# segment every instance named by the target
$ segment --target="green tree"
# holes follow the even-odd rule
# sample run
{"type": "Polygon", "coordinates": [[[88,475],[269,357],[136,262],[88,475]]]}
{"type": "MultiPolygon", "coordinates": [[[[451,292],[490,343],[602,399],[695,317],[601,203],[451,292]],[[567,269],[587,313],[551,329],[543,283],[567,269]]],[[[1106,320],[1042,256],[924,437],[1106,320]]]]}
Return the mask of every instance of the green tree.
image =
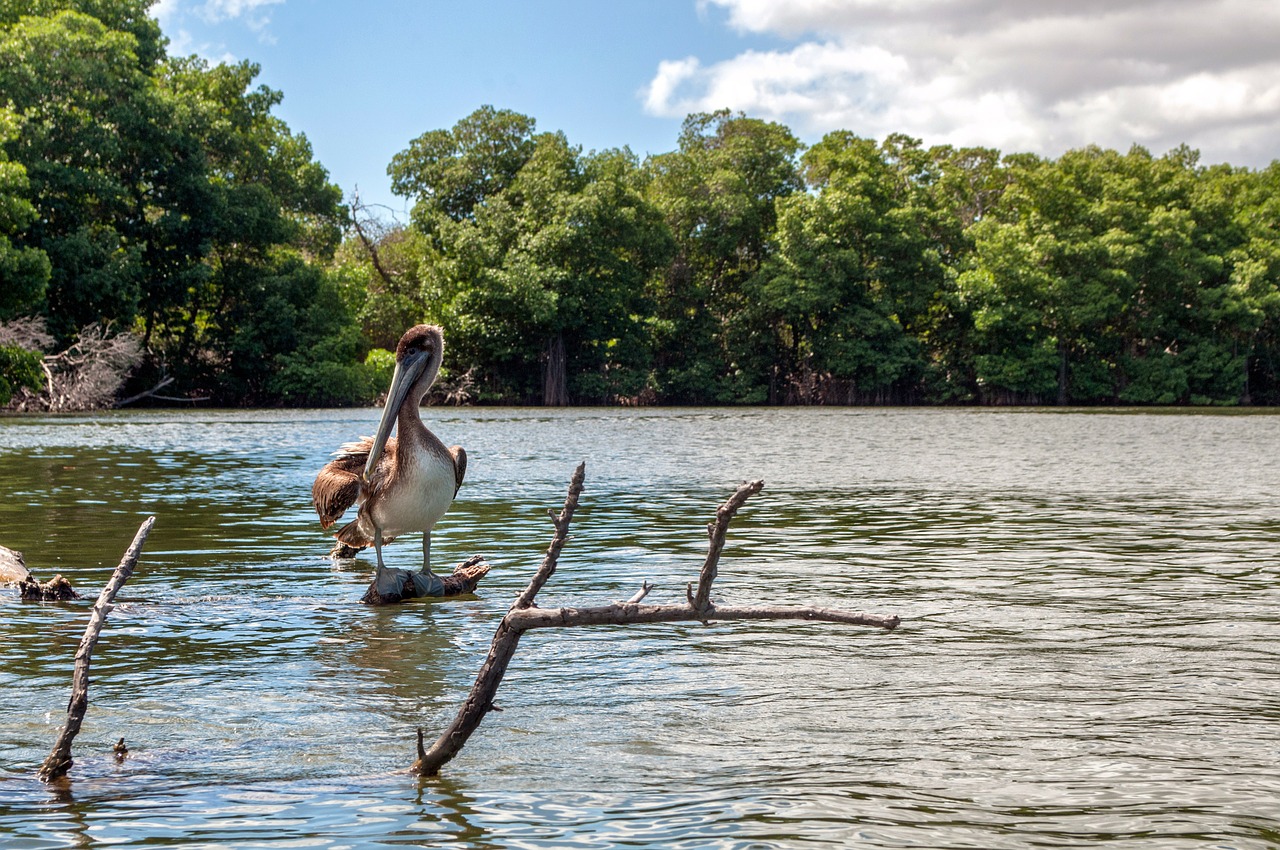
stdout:
{"type": "Polygon", "coordinates": [[[1202,368],[1212,357],[1195,341],[1194,314],[1205,281],[1212,281],[1220,265],[1197,241],[1197,224],[1191,196],[1196,174],[1193,160],[1180,150],[1158,160],[1137,146],[1126,154],[1094,148],[1068,152],[1055,162],[1024,155],[1009,158],[1012,182],[992,216],[974,225],[977,265],[963,277],[964,288],[973,308],[982,350],[978,357],[979,379],[990,394],[1010,393],[1014,399],[1096,402],[1121,398],[1134,401],[1185,401],[1191,391],[1187,369],[1202,368]]]}
{"type": "MultiPolygon", "coordinates": [[[[307,140],[271,113],[282,95],[254,82],[259,69],[250,63],[210,66],[199,58],[169,59],[146,0],[46,0],[0,5],[0,86],[20,121],[2,150],[26,169],[36,217],[13,238],[17,247],[42,250],[50,262],[49,282],[39,307],[62,340],[92,321],[137,328],[152,357],[152,371],[168,368],[187,391],[205,391],[224,401],[271,401],[274,384],[267,378],[248,380],[240,373],[257,369],[230,362],[244,351],[255,351],[274,369],[302,343],[289,333],[241,345],[228,317],[270,309],[272,297],[261,297],[263,286],[293,292],[294,262],[327,263],[342,234],[341,194],[314,158],[307,140]]],[[[313,351],[358,364],[361,355],[334,341],[313,351]]],[[[342,325],[356,322],[341,299],[321,298],[342,325]]],[[[320,288],[337,286],[325,276],[320,288]]]]}
{"type": "Polygon", "coordinates": [[[677,151],[650,157],[645,166],[651,177],[647,195],[662,213],[674,239],[677,253],[654,291],[656,364],[659,389],[665,399],[684,402],[764,402],[770,398],[773,341],[756,326],[745,289],[771,253],[777,225],[777,201],[800,190],[803,185],[795,159],[802,145],[785,126],[725,111],[690,115],[684,122],[677,151]]]}
{"type": "Polygon", "coordinates": [[[831,133],[803,155],[803,168],[810,190],[779,202],[778,251],[747,291],[778,343],[771,360],[784,377],[786,391],[781,400],[816,402],[897,401],[963,396],[966,388],[942,366],[948,354],[936,344],[949,319],[954,277],[944,259],[962,254],[962,228],[952,200],[938,189],[941,161],[952,156],[949,150],[924,150],[916,139],[893,135],[880,144],[843,131],[831,133]]]}
{"type": "Polygon", "coordinates": [[[28,313],[34,313],[42,304],[50,270],[49,262],[43,251],[33,247],[16,245],[14,241],[38,217],[35,208],[25,197],[28,187],[25,168],[21,164],[9,161],[2,145],[16,135],[17,119],[9,109],[0,108],[0,322],[28,313]]]}
{"type": "Polygon", "coordinates": [[[438,129],[427,132],[412,141],[407,149],[395,155],[388,169],[394,194],[415,200],[415,221],[428,233],[433,229],[433,217],[439,216],[458,222],[471,219],[479,209],[506,189],[533,155],[535,120],[527,116],[485,105],[456,124],[450,130],[438,129]]]}
{"type": "Polygon", "coordinates": [[[8,345],[0,345],[0,408],[8,405],[14,393],[19,388],[23,386],[37,392],[43,387],[44,377],[41,365],[42,357],[40,352],[27,350],[18,346],[8,345]]]}
{"type": "MultiPolygon", "coordinates": [[[[51,261],[51,274],[46,298],[51,328],[64,339],[84,324],[107,319],[131,319],[141,298],[143,274],[140,233],[146,219],[135,190],[151,177],[149,166],[159,149],[150,150],[158,108],[140,51],[139,37],[130,31],[114,30],[92,15],[78,10],[78,3],[43,3],[46,14],[16,17],[13,5],[4,9],[0,30],[0,87],[22,120],[16,134],[5,146],[11,159],[25,166],[38,216],[21,237],[25,246],[41,249],[51,261]]],[[[103,4],[111,12],[127,4],[103,4]]]]}
{"type": "MultiPolygon", "coordinates": [[[[352,351],[347,326],[359,330],[357,320],[332,277],[319,271],[333,257],[345,219],[340,190],[329,182],[327,172],[314,160],[308,140],[271,113],[283,98],[279,92],[254,83],[260,68],[249,62],[211,66],[196,56],[168,63],[159,83],[175,104],[175,122],[186,138],[200,141],[190,155],[200,168],[183,187],[184,206],[200,210],[170,223],[170,241],[191,247],[197,262],[177,262],[166,276],[157,275],[143,317],[147,336],[164,358],[188,380],[227,400],[269,401],[279,396],[270,374],[302,345],[318,362],[357,367],[365,351],[352,351]],[[332,314],[331,322],[301,321],[292,311],[301,291],[332,314]],[[277,321],[282,314],[298,320],[293,326],[277,321]]],[[[347,403],[370,399],[371,391],[324,396],[347,403]]],[[[298,401],[303,396],[294,390],[284,400],[298,401]]],[[[361,380],[350,380],[344,386],[361,387],[361,380]]]]}
{"type": "Polygon", "coordinates": [[[1207,281],[1210,285],[1202,287],[1198,312],[1203,337],[1208,337],[1220,367],[1196,370],[1210,380],[1192,388],[1213,401],[1237,396],[1243,403],[1280,404],[1280,160],[1259,172],[1221,166],[1207,171],[1197,185],[1197,210],[1211,210],[1213,215],[1200,215],[1202,230],[1222,260],[1222,272],[1207,281]]]}
{"type": "Polygon", "coordinates": [[[643,176],[633,155],[626,151],[609,151],[585,156],[559,133],[534,134],[533,119],[485,107],[448,130],[424,134],[390,168],[399,190],[414,192],[413,226],[426,237],[421,268],[425,316],[442,322],[449,332],[448,362],[453,369],[477,367],[485,396],[563,404],[572,399],[601,402],[641,392],[648,376],[645,289],[647,281],[670,256],[670,241],[658,211],[643,197],[643,176]],[[540,374],[527,366],[540,361],[540,374]]]}

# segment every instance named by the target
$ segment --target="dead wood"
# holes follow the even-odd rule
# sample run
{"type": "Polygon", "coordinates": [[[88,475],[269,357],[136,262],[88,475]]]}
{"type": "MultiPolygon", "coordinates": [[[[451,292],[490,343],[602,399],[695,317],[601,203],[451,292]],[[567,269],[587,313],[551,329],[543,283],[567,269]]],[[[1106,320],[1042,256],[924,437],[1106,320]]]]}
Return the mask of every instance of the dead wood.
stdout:
{"type": "Polygon", "coordinates": [[[578,505],[585,474],[585,464],[580,464],[573,474],[564,506],[560,512],[548,511],[556,530],[540,567],[498,625],[487,657],[471,690],[452,723],[429,749],[425,749],[422,729],[417,730],[417,758],[410,770],[421,776],[433,776],[458,753],[489,711],[496,710],[494,698],[521,637],[528,630],[542,628],[667,622],[753,620],[807,620],[876,627],[891,631],[901,623],[899,617],[808,606],[717,606],[710,597],[729,524],[746,500],[763,488],[763,481],[744,482],[717,510],[715,521],[708,525],[709,546],[695,592],[692,582],[686,589],[686,604],[660,605],[640,604],[652,587],[646,582],[630,600],[597,607],[540,609],[535,604],[536,595],[555,572],[558,558],[568,538],[569,523],[578,505]]]}
{"type": "Polygon", "coordinates": [[[173,397],[156,395],[159,391],[172,384],[175,380],[173,377],[165,376],[158,383],[148,390],[136,394],[124,399],[116,401],[113,405],[116,408],[120,408],[149,397],[154,397],[166,399],[172,399],[173,397]]]}
{"type": "Polygon", "coordinates": [[[22,552],[0,546],[0,584],[19,584],[31,578],[30,572],[26,567],[22,552]]]}
{"type": "Polygon", "coordinates": [[[32,577],[19,583],[20,597],[25,601],[48,602],[70,601],[81,598],[66,578],[58,574],[47,582],[40,582],[32,577]]]}
{"type": "Polygon", "coordinates": [[[66,601],[80,598],[68,580],[59,574],[47,582],[40,582],[34,577],[26,566],[21,552],[0,546],[0,584],[12,584],[19,588],[20,598],[26,601],[66,601]]]}
{"type": "MultiPolygon", "coordinates": [[[[438,595],[428,591],[425,595],[414,580],[416,574],[421,581],[421,575],[405,569],[389,568],[390,572],[396,574],[400,592],[396,595],[387,595],[379,592],[377,580],[372,581],[361,600],[362,603],[379,605],[395,603],[415,598],[445,598],[458,596],[474,592],[480,580],[486,576],[492,567],[481,556],[473,556],[458,564],[450,575],[440,577],[444,587],[438,595]]],[[[336,558],[339,546],[349,549],[345,544],[337,543],[331,553],[336,558]]]]}
{"type": "Polygon", "coordinates": [[[153,515],[143,522],[108,582],[101,592],[91,612],[89,621],[76,653],[71,699],[68,705],[68,718],[61,730],[50,754],[38,770],[38,777],[46,783],[65,775],[72,765],[71,750],[72,741],[80,730],[88,705],[89,672],[92,653],[117,593],[133,573],[145,542],[155,522],[153,515]]]}
{"type": "Polygon", "coordinates": [[[129,332],[114,333],[109,325],[91,324],[81,330],[75,342],[64,352],[44,356],[42,366],[45,376],[45,385],[38,393],[25,388],[15,394],[10,406],[13,410],[62,412],[104,409],[113,406],[117,394],[130,373],[143,359],[143,348],[140,340],[129,332]]]}
{"type": "Polygon", "coordinates": [[[357,188],[353,193],[349,206],[351,213],[351,222],[361,243],[368,254],[375,271],[390,290],[394,291],[398,288],[395,278],[382,263],[378,250],[379,234],[375,233],[371,236],[366,229],[372,227],[376,229],[377,225],[368,212],[368,207],[360,199],[359,192],[357,188]]]}

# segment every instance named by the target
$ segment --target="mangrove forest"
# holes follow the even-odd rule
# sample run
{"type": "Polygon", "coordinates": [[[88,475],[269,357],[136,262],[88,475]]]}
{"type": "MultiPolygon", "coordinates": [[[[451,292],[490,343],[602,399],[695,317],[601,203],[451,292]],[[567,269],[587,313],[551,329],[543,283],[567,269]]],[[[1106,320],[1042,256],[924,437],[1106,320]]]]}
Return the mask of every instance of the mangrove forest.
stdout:
{"type": "Polygon", "coordinates": [[[146,0],[0,0],[0,407],[70,409],[122,403],[203,403],[219,405],[348,405],[372,403],[387,383],[396,339],[420,321],[442,325],[448,342],[439,399],[455,403],[584,404],[989,404],[1280,405],[1280,160],[1261,170],[1204,162],[1187,146],[1164,153],[1085,147],[1051,157],[976,147],[930,146],[905,134],[870,140],[851,127],[806,145],[787,126],[728,111],[688,115],[672,150],[641,156],[626,148],[588,151],[529,116],[485,104],[447,128],[424,128],[387,164],[393,190],[411,212],[399,221],[334,184],[304,135],[274,114],[283,94],[257,83],[259,67],[172,55],[146,0]]]}

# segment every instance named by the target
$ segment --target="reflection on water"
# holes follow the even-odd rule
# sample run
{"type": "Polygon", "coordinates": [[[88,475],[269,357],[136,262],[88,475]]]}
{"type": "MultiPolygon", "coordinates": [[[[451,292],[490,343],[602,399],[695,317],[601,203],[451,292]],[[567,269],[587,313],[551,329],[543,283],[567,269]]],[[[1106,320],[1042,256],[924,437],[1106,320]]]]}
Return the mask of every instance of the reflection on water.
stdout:
{"type": "MultiPolygon", "coordinates": [[[[309,503],[310,479],[336,445],[372,428],[376,411],[142,413],[0,420],[0,543],[23,551],[38,576],[61,572],[94,596],[145,515],[159,516],[136,577],[123,590],[95,654],[90,708],[68,783],[46,788],[31,778],[63,719],[73,657],[91,602],[33,606],[0,589],[0,845],[35,848],[109,845],[583,847],[933,846],[1268,847],[1280,844],[1280,416],[968,410],[431,410],[427,418],[443,439],[468,447],[469,479],[434,537],[442,563],[482,552],[496,565],[476,598],[375,609],[356,604],[369,577],[370,559],[333,565],[309,503]],[[902,615],[905,624],[892,634],[814,624],[673,625],[528,634],[511,667],[495,712],[438,781],[407,777],[414,727],[438,731],[453,715],[485,653],[495,624],[539,560],[573,465],[588,461],[587,488],[572,540],[542,604],[592,604],[629,596],[646,579],[657,584],[652,601],[680,599],[704,552],[706,519],[741,478],[765,477],[767,487],[736,520],[716,588],[725,601],[828,604],[902,615]],[[132,754],[117,764],[109,746],[123,735],[132,754]]],[[[393,563],[421,557],[412,536],[388,547],[393,563]]]]}

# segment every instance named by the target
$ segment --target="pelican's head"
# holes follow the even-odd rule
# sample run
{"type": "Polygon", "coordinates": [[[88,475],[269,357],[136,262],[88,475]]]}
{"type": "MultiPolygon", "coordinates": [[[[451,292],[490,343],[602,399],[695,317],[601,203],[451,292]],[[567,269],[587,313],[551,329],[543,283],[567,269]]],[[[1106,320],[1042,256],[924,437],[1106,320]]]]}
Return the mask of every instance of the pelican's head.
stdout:
{"type": "Polygon", "coordinates": [[[442,330],[437,326],[423,324],[409,329],[401,338],[396,349],[396,365],[381,419],[369,455],[364,474],[366,481],[376,467],[402,407],[408,404],[418,406],[437,376],[442,360],[444,344],[442,330]]]}
{"type": "MultiPolygon", "coordinates": [[[[396,375],[413,376],[410,387],[422,383],[417,395],[419,402],[434,381],[441,364],[444,345],[442,330],[439,326],[422,324],[409,329],[401,338],[396,349],[396,375]]],[[[393,377],[392,387],[394,392],[397,378],[393,377]]]]}

